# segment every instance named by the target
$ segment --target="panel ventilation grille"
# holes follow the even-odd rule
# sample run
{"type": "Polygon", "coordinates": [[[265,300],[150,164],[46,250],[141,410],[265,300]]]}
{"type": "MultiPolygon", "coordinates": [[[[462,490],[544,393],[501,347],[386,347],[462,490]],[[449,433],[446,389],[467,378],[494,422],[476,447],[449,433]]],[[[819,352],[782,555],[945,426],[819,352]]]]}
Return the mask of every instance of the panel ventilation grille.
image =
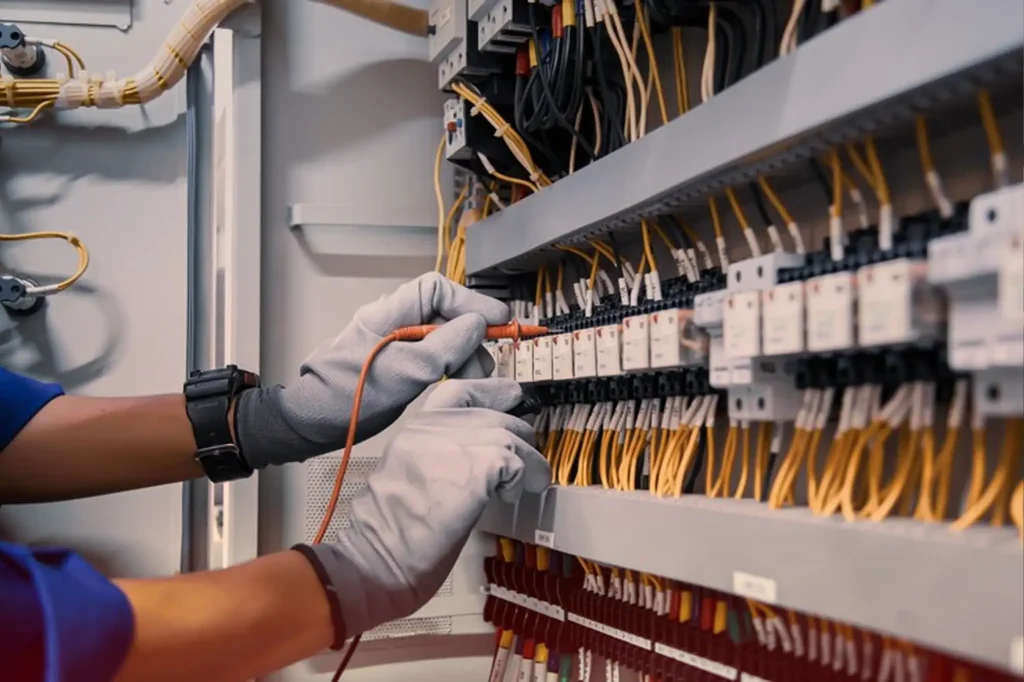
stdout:
{"type": "Polygon", "coordinates": [[[449,635],[453,633],[452,617],[430,617],[428,618],[409,618],[384,624],[365,633],[362,638],[363,641],[377,641],[416,636],[449,635]]]}
{"type": "MultiPolygon", "coordinates": [[[[340,459],[340,455],[326,455],[309,460],[305,465],[306,495],[304,519],[304,542],[312,542],[328,504],[340,459]]],[[[324,542],[334,542],[340,532],[350,528],[351,501],[365,487],[367,476],[376,469],[380,461],[380,457],[352,457],[348,468],[334,516],[325,536],[324,542]]],[[[383,632],[377,639],[394,636],[449,634],[451,627],[451,618],[441,617],[408,619],[388,624],[377,629],[383,632]],[[393,631],[398,634],[387,634],[393,631]]],[[[452,579],[450,575],[438,592],[436,597],[447,597],[453,594],[452,579]]]]}

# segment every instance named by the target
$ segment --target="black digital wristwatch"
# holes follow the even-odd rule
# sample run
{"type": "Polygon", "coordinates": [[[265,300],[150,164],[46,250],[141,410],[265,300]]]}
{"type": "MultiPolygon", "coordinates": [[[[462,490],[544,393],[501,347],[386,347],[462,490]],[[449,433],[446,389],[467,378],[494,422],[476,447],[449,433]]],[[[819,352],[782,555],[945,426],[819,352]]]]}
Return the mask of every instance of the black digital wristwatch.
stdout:
{"type": "Polygon", "coordinates": [[[187,415],[192,427],[197,449],[195,458],[212,482],[219,483],[248,477],[253,473],[238,445],[233,441],[229,421],[229,412],[237,396],[246,390],[259,387],[260,381],[257,374],[240,369],[232,364],[220,369],[192,371],[183,388],[187,415]]]}

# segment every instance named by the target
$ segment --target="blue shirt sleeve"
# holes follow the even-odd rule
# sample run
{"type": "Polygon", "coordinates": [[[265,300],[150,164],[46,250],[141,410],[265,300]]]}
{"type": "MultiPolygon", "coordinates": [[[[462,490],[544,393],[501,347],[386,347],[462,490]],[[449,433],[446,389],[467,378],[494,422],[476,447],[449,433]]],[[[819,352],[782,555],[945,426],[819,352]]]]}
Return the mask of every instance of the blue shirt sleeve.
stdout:
{"type": "Polygon", "coordinates": [[[126,657],[133,638],[134,622],[131,606],[123,593],[76,554],[67,550],[29,548],[0,541],[0,639],[0,659],[3,663],[3,679],[12,682],[107,682],[113,679],[126,657]]]}
{"type": "Polygon", "coordinates": [[[26,424],[47,404],[53,399],[63,394],[63,389],[57,384],[40,382],[14,373],[0,367],[0,453],[12,441],[26,424]]]}

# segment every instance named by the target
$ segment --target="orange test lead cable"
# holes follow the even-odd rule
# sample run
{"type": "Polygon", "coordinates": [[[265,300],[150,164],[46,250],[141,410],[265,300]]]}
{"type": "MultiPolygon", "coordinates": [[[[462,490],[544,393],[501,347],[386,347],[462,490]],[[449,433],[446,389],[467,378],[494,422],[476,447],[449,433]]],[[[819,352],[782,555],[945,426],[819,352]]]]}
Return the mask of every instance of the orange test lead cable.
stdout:
{"type": "MultiPolygon", "coordinates": [[[[344,451],[335,479],[331,494],[319,527],[313,539],[313,544],[319,544],[323,541],[334,515],[355,441],[363,390],[373,361],[382,350],[393,341],[420,341],[441,325],[419,325],[398,329],[384,337],[372,348],[364,362],[357,381],[344,451]]],[[[511,339],[517,340],[524,337],[541,335],[548,333],[548,328],[530,325],[521,325],[515,321],[505,325],[488,327],[486,338],[490,340],[511,339]]],[[[338,680],[346,668],[359,642],[361,635],[355,635],[333,678],[334,682],[338,680]]]]}

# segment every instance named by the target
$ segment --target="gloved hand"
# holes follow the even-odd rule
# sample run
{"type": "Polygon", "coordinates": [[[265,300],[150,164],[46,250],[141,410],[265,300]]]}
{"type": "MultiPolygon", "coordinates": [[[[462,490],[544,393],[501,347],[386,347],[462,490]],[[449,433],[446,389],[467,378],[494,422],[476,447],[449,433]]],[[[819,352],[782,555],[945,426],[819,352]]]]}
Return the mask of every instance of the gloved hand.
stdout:
{"type": "Polygon", "coordinates": [[[236,436],[246,460],[254,468],[299,461],[344,447],[358,376],[370,350],[385,336],[399,327],[448,322],[419,342],[392,342],[375,358],[363,392],[357,439],[363,440],[387,428],[419,394],[443,377],[480,378],[490,375],[494,365],[488,353],[481,346],[488,326],[508,323],[510,315],[507,305],[466,289],[433,272],[401,286],[396,292],[359,309],[349,325],[337,338],[324,342],[301,365],[298,379],[286,386],[274,386],[246,391],[239,398],[235,418],[236,436]]]}
{"type": "Polygon", "coordinates": [[[514,503],[523,491],[542,492],[551,478],[547,461],[533,446],[533,430],[526,422],[505,413],[523,400],[518,383],[504,378],[472,381],[449,381],[437,387],[422,409],[388,446],[378,469],[368,477],[366,489],[355,497],[350,510],[351,526],[335,543],[299,548],[313,562],[343,622],[344,636],[350,637],[389,621],[408,616],[424,605],[443,584],[486,505],[493,495],[514,503]]]}

